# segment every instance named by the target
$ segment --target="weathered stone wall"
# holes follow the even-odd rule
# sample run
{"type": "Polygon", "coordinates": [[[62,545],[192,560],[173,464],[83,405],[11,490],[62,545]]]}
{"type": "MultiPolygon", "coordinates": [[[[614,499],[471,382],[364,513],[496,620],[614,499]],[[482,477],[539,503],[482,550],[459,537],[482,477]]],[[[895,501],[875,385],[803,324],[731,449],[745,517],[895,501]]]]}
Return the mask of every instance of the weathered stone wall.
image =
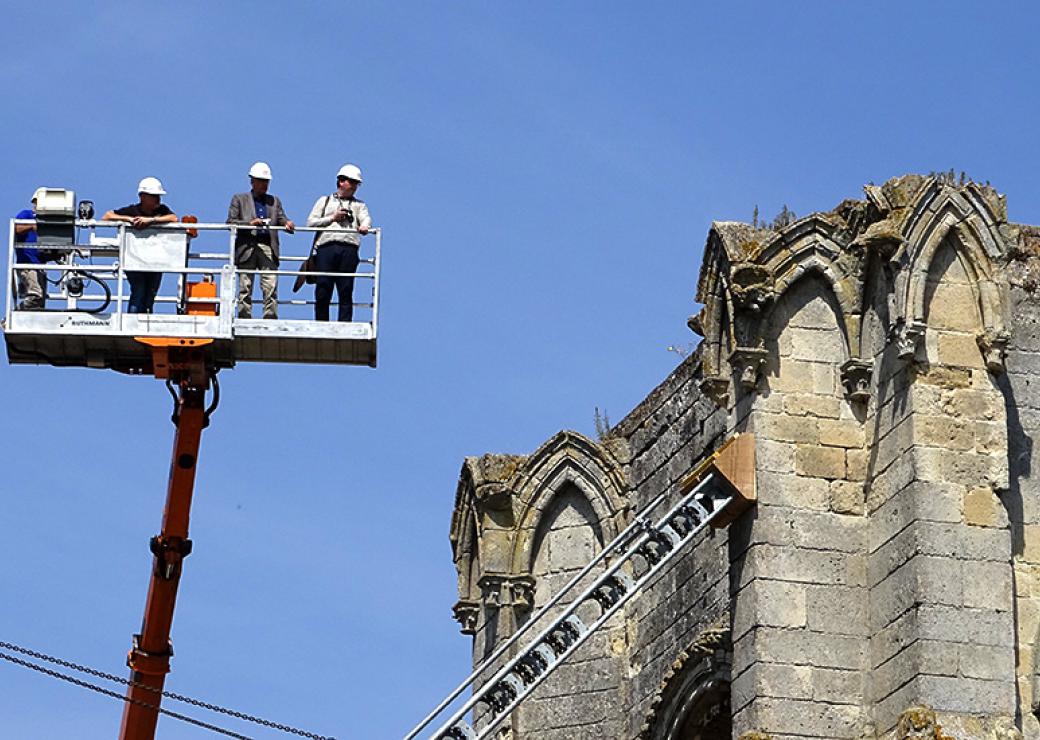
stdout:
{"type": "MultiPolygon", "coordinates": [[[[625,606],[628,675],[623,696],[626,724],[618,738],[650,737],[656,725],[668,722],[660,708],[670,680],[682,680],[675,668],[682,652],[690,650],[705,631],[718,624],[728,628],[729,615],[727,530],[708,530],[686,553],[675,560],[642,595],[625,606]]],[[[687,358],[677,369],[613,430],[613,435],[625,440],[631,457],[625,473],[633,489],[633,506],[639,511],[661,492],[675,492],[679,481],[726,437],[727,415],[699,391],[698,355],[687,358]]],[[[695,659],[685,666],[687,670],[698,670],[695,659]]]]}
{"type": "MultiPolygon", "coordinates": [[[[538,737],[554,740],[569,738],[595,738],[597,733],[618,733],[624,721],[617,700],[623,681],[623,630],[620,619],[615,617],[550,676],[514,713],[512,728],[517,737],[538,737]]],[[[600,552],[605,544],[602,529],[588,500],[572,482],[557,489],[549,505],[543,511],[535,534],[534,555],[531,573],[534,580],[534,610],[540,608],[600,552]]],[[[559,606],[557,613],[570,602],[565,600],[559,606]]]]}
{"type": "Polygon", "coordinates": [[[774,737],[860,738],[867,723],[864,707],[868,597],[864,548],[863,488],[865,445],[863,410],[848,403],[841,390],[840,367],[846,354],[833,293],[823,280],[810,276],[796,283],[776,304],[766,325],[764,345],[769,359],[755,394],[746,396],[736,408],[750,410],[741,423],[756,434],[759,499],[756,514],[732,526],[734,674],[732,704],[735,732],[766,730],[774,737]]]}
{"type": "Polygon", "coordinates": [[[462,470],[451,537],[460,580],[456,614],[474,640],[475,661],[504,639],[658,494],[670,491],[702,459],[737,431],[755,434],[758,503],[727,529],[705,533],[512,716],[512,737],[689,740],[694,738],[1012,740],[1040,737],[1040,491],[1031,467],[1040,420],[1040,228],[1008,225],[1003,197],[988,186],[913,175],[865,188],[866,196],[771,231],[731,222],[715,223],[710,231],[697,296],[705,309],[689,321],[704,343],[601,442],[561,432],[531,455],[470,458],[462,470]]]}
{"type": "Polygon", "coordinates": [[[1023,227],[1008,269],[1013,320],[1007,360],[1007,374],[1000,386],[1004,395],[1008,438],[1009,488],[998,500],[981,492],[965,502],[965,519],[976,526],[991,529],[1010,528],[1014,583],[1014,607],[1018,696],[1018,709],[1026,738],[1040,738],[1040,722],[1036,719],[1040,705],[1040,651],[1040,493],[1040,477],[1034,474],[1034,450],[1040,434],[1040,292],[1040,228],[1023,227]]]}
{"type": "MultiPolygon", "coordinates": [[[[474,636],[474,663],[479,663],[522,625],[614,537],[627,520],[629,492],[622,473],[627,454],[623,443],[617,440],[599,444],[572,432],[561,432],[530,456],[489,455],[465,460],[452,521],[452,542],[460,580],[456,615],[466,633],[474,636]]],[[[589,738],[618,734],[623,723],[622,710],[617,700],[625,673],[623,651],[613,647],[623,643],[624,623],[618,615],[544,682],[510,718],[507,728],[518,737],[589,738]]],[[[515,650],[506,653],[498,663],[515,656],[515,650]]]]}
{"type": "Polygon", "coordinates": [[[872,702],[878,732],[891,730],[906,707],[917,703],[943,709],[947,724],[968,715],[1013,717],[1015,712],[1012,593],[1008,526],[985,526],[975,514],[978,505],[999,506],[998,492],[1007,487],[1005,400],[986,366],[976,338],[983,329],[977,300],[957,247],[947,239],[938,247],[927,272],[924,340],[906,362],[891,353],[882,356],[881,368],[890,392],[883,397],[878,427],[882,432],[874,472],[882,469],[870,487],[871,544],[870,549],[872,702]]]}

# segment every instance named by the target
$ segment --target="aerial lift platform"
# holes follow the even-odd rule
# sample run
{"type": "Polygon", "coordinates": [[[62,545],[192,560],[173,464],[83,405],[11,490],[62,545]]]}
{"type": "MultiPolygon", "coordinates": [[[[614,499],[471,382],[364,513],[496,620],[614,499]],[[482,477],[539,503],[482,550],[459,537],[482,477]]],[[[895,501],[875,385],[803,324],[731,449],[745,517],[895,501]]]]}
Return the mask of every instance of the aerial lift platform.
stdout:
{"type": "MultiPolygon", "coordinates": [[[[355,277],[355,295],[370,287],[369,300],[353,305],[361,320],[346,322],[316,322],[310,316],[313,300],[292,298],[279,301],[280,319],[237,318],[238,273],[233,256],[238,225],[187,222],[137,230],[124,223],[94,221],[90,201],[81,201],[76,218],[74,193],[60,189],[42,189],[34,220],[10,221],[5,278],[6,300],[2,326],[9,363],[107,369],[164,379],[174,401],[172,420],[176,428],[167,494],[160,533],[149,540],[153,563],[141,632],[135,635],[127,662],[131,670],[119,740],[151,740],[155,735],[165,679],[173,652],[170,637],[177,590],[184,559],[192,550],[188,526],[201,435],[220,399],[217,373],[241,362],[313,363],[376,366],[381,230],[374,228],[362,242],[362,259],[356,274],[307,272],[308,276],[355,277]],[[152,314],[127,313],[127,271],[163,272],[163,281],[152,314]],[[46,299],[43,309],[27,310],[20,307],[17,286],[20,271],[45,271],[46,299]],[[35,224],[38,242],[29,246],[42,250],[54,261],[41,264],[17,261],[16,225],[35,224]]],[[[304,275],[299,269],[278,269],[279,296],[289,295],[288,286],[304,275]]],[[[281,255],[282,264],[300,268],[307,256],[281,255]]],[[[325,229],[297,228],[302,232],[319,232],[325,229]]]]}
{"type": "MultiPolygon", "coordinates": [[[[359,322],[316,322],[307,314],[314,301],[303,299],[281,300],[279,308],[285,319],[238,319],[235,309],[238,273],[233,260],[235,236],[244,227],[225,224],[171,224],[136,231],[126,224],[69,218],[60,228],[40,228],[39,245],[58,257],[58,262],[45,264],[49,279],[58,289],[50,292],[45,311],[19,311],[14,284],[19,271],[39,269],[41,265],[15,262],[15,226],[33,222],[11,220],[7,253],[7,293],[4,320],[4,337],[10,362],[114,369],[126,372],[149,372],[150,350],[136,338],[169,337],[210,341],[208,352],[217,369],[232,368],[238,361],[343,364],[376,366],[381,229],[370,231],[373,248],[363,259],[355,278],[355,295],[370,283],[370,300],[355,304],[355,311],[364,314],[359,322]],[[163,293],[158,296],[154,314],[131,314],[126,311],[129,292],[124,273],[135,270],[165,273],[163,293]]],[[[283,297],[307,256],[281,255],[281,262],[290,268],[276,271],[283,297]]],[[[317,232],[325,229],[296,228],[296,232],[317,232]]],[[[343,276],[337,273],[308,273],[312,275],[343,276]]]]}

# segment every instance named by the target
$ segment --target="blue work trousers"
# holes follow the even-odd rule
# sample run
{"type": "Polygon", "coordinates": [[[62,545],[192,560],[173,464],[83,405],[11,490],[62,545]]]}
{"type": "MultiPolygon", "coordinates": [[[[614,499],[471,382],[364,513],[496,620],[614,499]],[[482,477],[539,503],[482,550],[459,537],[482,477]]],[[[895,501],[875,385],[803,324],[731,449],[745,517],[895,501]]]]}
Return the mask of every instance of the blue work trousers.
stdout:
{"type": "MultiPolygon", "coordinates": [[[[315,319],[319,321],[328,321],[331,300],[334,286],[338,294],[339,305],[338,312],[338,321],[352,321],[353,309],[353,300],[352,296],[354,281],[354,277],[343,277],[317,276],[315,280],[315,319]]],[[[329,242],[318,246],[315,253],[316,271],[325,272],[356,273],[359,263],[359,246],[343,242],[329,242]]]]}
{"type": "Polygon", "coordinates": [[[130,284],[130,293],[127,310],[128,313],[152,313],[154,301],[159,291],[163,275],[161,272],[147,272],[127,271],[126,276],[130,284]]]}

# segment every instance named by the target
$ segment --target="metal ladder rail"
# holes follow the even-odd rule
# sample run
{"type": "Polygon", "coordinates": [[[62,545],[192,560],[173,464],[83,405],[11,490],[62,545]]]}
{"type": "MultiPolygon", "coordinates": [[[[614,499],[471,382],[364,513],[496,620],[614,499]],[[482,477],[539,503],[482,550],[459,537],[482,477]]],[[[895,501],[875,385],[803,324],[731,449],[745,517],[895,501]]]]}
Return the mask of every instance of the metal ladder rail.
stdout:
{"type": "Polygon", "coordinates": [[[710,505],[710,512],[698,502],[698,498],[707,499],[699,490],[711,480],[706,478],[664,517],[655,525],[647,525],[643,534],[630,549],[591,585],[533,641],[534,646],[512,660],[483,685],[474,697],[431,737],[441,740],[456,738],[479,740],[487,736],[535,687],[656,574],[668,561],[721,511],[732,498],[726,494],[704,501],[710,505]],[[494,715],[479,733],[474,732],[461,718],[481,701],[492,707],[494,715]],[[576,613],[580,607],[596,601],[605,612],[587,628],[576,613]],[[627,574],[618,571],[637,554],[645,560],[650,567],[633,581],[627,574]],[[644,547],[652,542],[662,548],[664,553],[644,547]],[[683,536],[677,533],[673,523],[686,532],[683,536]],[[680,519],[685,519],[687,524],[677,525],[680,519]]]}
{"type": "MultiPolygon", "coordinates": [[[[430,737],[436,740],[483,740],[557,667],[584,642],[718,515],[732,499],[732,495],[714,487],[708,495],[700,490],[713,481],[715,475],[708,475],[655,525],[644,524],[642,535],[544,630],[532,642],[532,646],[510,661],[491,678],[445,723],[430,737]],[[489,706],[494,714],[478,733],[462,718],[482,701],[489,706]],[[586,626],[576,613],[579,608],[591,602],[597,603],[603,612],[590,626],[586,626]],[[646,561],[648,568],[634,579],[619,570],[637,556],[646,561]]],[[[543,615],[544,607],[531,621],[543,615]]]]}
{"type": "Polygon", "coordinates": [[[578,573],[569,581],[521,627],[504,643],[478,665],[467,678],[460,684],[402,740],[412,740],[434,719],[438,716],[469,686],[492,664],[534,627],[542,617],[561,600],[587,575],[604,559],[619,552],[626,542],[639,535],[649,523],[651,514],[667,499],[668,495],[666,491],[658,495],[636,515],[631,524],[622,531],[606,546],[578,573]]]}

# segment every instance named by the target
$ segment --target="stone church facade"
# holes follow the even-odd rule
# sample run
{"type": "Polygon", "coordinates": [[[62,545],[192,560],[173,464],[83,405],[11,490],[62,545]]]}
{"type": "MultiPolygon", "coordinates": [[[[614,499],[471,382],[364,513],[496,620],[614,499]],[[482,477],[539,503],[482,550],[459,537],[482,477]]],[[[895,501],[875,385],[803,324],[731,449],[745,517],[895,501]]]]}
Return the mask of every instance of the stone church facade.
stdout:
{"type": "Polygon", "coordinates": [[[529,455],[485,455],[464,460],[449,535],[460,582],[455,614],[473,641],[474,664],[502,642],[657,495],[672,492],[697,464],[737,433],[753,433],[757,503],[726,528],[707,530],[515,711],[499,735],[521,739],[617,738],[621,740],[906,738],[1007,740],[1040,737],[1037,643],[1040,638],[1040,482],[1031,476],[1033,441],[1040,431],[1040,228],[1008,223],[1004,198],[988,185],[912,174],[865,188],[865,197],[770,230],[735,222],[716,222],[709,232],[696,295],[704,309],[688,320],[701,345],[600,441],[561,431],[529,455]]]}

